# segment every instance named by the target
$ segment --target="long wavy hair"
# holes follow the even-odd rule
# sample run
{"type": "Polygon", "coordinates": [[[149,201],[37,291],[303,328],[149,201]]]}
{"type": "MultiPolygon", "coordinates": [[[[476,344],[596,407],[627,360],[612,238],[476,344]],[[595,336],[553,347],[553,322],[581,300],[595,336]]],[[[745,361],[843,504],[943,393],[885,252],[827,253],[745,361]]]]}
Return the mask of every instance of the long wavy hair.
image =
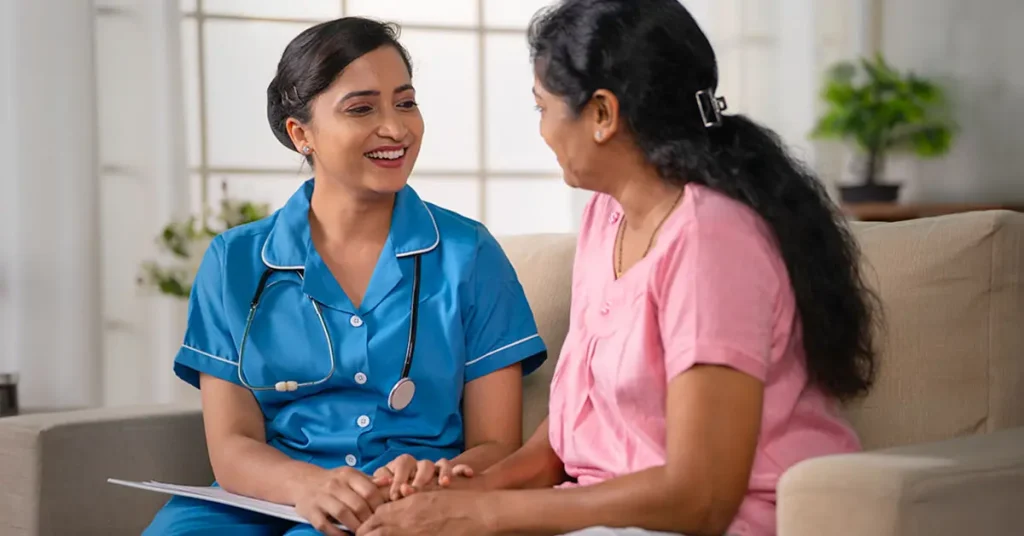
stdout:
{"type": "Polygon", "coordinates": [[[860,272],[859,251],[844,222],[822,186],[809,170],[790,157],[777,135],[742,115],[725,114],[716,122],[710,107],[719,80],[714,50],[696,21],[678,0],[565,0],[535,15],[529,30],[529,43],[538,79],[547,91],[561,97],[579,115],[597,89],[606,89],[618,97],[622,119],[649,163],[657,169],[663,180],[676,184],[700,183],[750,206],[771,226],[789,274],[803,329],[808,378],[833,397],[846,401],[868,392],[875,376],[876,358],[873,342],[876,299],[863,283],[860,272]],[[704,107],[714,125],[707,128],[695,95],[706,90],[704,107]]]}

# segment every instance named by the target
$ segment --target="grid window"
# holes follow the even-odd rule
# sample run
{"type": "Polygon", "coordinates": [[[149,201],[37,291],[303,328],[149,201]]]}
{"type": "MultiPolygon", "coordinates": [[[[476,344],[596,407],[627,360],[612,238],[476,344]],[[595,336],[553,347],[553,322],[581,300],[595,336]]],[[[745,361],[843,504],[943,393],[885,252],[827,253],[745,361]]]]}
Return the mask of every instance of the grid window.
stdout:
{"type": "MultiPolygon", "coordinates": [[[[246,199],[289,192],[297,179],[306,179],[311,172],[298,155],[278,144],[265,120],[265,92],[284,46],[305,27],[343,15],[357,15],[397,22],[403,27],[401,39],[412,55],[415,82],[426,125],[423,146],[410,183],[427,199],[493,226],[500,233],[571,231],[577,222],[565,219],[579,202],[564,184],[554,156],[540,137],[530,89],[533,79],[526,41],[526,28],[534,14],[553,0],[449,0],[429,2],[418,0],[179,0],[183,16],[180,29],[187,161],[193,184],[189,192],[205,215],[216,209],[221,177],[260,177],[258,182],[232,179],[231,196],[246,199]],[[506,213],[493,189],[531,208],[506,213]],[[533,210],[541,198],[546,210],[533,210]]],[[[778,67],[786,54],[779,36],[786,3],[775,0],[682,0],[712,40],[718,55],[720,74],[719,94],[727,97],[731,111],[745,113],[772,127],[785,122],[785,111],[778,105],[786,96],[778,67]]],[[[148,91],[130,86],[131,77],[108,70],[133,69],[132,50],[109,46],[103,35],[118,36],[117,20],[101,17],[98,43],[100,79],[114,82],[100,93],[100,121],[124,121],[102,110],[148,91]]],[[[113,134],[101,140],[102,162],[106,167],[131,169],[133,146],[142,140],[130,136],[131,129],[112,124],[102,130],[113,134]]],[[[828,43],[846,26],[837,8],[819,17],[828,21],[828,43]]],[[[96,0],[101,15],[131,8],[135,0],[96,0]]],[[[821,53],[839,56],[844,47],[834,46],[821,53]]]]}

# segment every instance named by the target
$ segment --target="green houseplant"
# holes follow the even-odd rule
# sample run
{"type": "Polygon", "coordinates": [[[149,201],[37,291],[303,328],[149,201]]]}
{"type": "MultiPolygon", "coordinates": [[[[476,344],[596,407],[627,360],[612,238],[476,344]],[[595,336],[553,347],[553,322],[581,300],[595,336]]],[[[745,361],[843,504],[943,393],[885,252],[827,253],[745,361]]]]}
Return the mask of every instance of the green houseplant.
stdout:
{"type": "Polygon", "coordinates": [[[812,134],[812,138],[852,141],[859,153],[854,161],[861,184],[841,187],[841,196],[845,202],[893,201],[898,197],[899,184],[879,184],[887,154],[896,151],[908,151],[920,158],[931,158],[945,155],[951,147],[955,126],[949,118],[946,97],[942,89],[934,82],[911,73],[898,73],[880,54],[870,58],[863,58],[856,62],[841,62],[830,68],[821,95],[826,107],[812,134]]]}
{"type": "Polygon", "coordinates": [[[181,221],[174,221],[165,226],[157,239],[157,245],[163,256],[169,258],[168,262],[147,261],[143,263],[138,281],[140,285],[179,299],[187,299],[197,270],[210,241],[218,234],[228,229],[264,218],[270,213],[269,205],[229,199],[225,196],[215,217],[215,225],[209,225],[200,218],[193,216],[181,221]]]}

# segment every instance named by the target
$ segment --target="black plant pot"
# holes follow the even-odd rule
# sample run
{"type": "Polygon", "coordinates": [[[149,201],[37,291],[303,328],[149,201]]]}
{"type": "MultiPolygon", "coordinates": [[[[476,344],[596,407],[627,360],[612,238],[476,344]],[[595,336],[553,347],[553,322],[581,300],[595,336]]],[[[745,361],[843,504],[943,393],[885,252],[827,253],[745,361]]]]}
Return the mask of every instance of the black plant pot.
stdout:
{"type": "Polygon", "coordinates": [[[866,185],[848,186],[841,186],[840,191],[841,201],[847,203],[895,202],[898,198],[900,185],[896,184],[864,184],[866,185]]]}

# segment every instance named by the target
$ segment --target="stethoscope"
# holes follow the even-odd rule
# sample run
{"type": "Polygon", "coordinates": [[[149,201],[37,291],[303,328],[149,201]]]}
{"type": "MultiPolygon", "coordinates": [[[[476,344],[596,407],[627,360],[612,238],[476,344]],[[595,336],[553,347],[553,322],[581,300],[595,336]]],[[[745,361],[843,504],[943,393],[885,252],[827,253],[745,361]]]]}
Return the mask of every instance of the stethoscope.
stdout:
{"type": "MultiPolygon", "coordinates": [[[[253,297],[239,349],[238,368],[238,377],[243,386],[253,391],[271,391],[286,392],[295,391],[301,387],[308,387],[318,385],[328,381],[335,374],[336,364],[332,340],[319,303],[313,298],[307,295],[322,326],[330,360],[330,369],[327,375],[318,380],[309,382],[283,381],[276,382],[273,386],[251,386],[245,378],[243,371],[243,360],[246,343],[262,294],[267,287],[270,276],[282,269],[270,267],[266,269],[260,279],[253,297]]],[[[415,393],[415,384],[409,376],[415,348],[418,311],[420,275],[420,255],[414,255],[415,260],[410,322],[406,354],[401,376],[392,388],[388,398],[388,406],[395,411],[401,411],[410,405],[415,393]]],[[[304,268],[289,269],[299,276],[300,280],[304,278],[304,268]]]]}

